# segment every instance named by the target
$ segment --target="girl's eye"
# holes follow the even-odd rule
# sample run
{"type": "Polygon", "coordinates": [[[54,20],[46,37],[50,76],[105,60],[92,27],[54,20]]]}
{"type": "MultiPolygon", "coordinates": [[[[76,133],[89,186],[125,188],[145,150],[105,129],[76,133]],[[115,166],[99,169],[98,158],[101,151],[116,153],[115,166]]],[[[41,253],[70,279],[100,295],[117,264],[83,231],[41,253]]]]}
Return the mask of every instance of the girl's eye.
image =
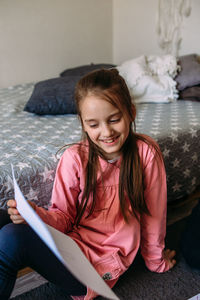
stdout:
{"type": "Polygon", "coordinates": [[[89,126],[90,128],[94,128],[98,126],[97,124],[90,124],[89,126]]]}
{"type": "Polygon", "coordinates": [[[116,123],[120,121],[120,118],[116,119],[112,119],[111,118],[110,123],[116,123]]]}

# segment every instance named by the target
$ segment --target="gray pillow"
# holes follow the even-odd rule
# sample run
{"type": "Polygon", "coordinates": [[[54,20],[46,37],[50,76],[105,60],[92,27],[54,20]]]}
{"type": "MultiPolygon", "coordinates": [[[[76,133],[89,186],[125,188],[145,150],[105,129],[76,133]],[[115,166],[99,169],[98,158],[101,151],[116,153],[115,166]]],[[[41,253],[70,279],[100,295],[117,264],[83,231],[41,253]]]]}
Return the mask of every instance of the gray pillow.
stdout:
{"type": "Polygon", "coordinates": [[[116,66],[117,65],[109,64],[104,64],[106,63],[98,64],[93,64],[93,63],[89,65],[84,65],[68,69],[64,70],[60,75],[61,77],[70,76],[83,76],[92,71],[103,68],[106,69],[111,68],[116,66]]]}
{"type": "Polygon", "coordinates": [[[194,86],[200,84],[200,63],[198,62],[197,55],[195,54],[188,54],[190,55],[186,55],[179,57],[178,62],[178,63],[181,67],[181,71],[179,73],[176,77],[175,80],[177,83],[177,89],[180,91],[185,89],[185,88],[194,86]]]}
{"type": "Polygon", "coordinates": [[[25,111],[41,115],[70,114],[76,114],[76,108],[74,96],[74,90],[76,84],[80,78],[80,76],[70,76],[66,77],[60,77],[38,82],[35,86],[32,94],[30,98],[26,104],[24,108],[25,111]]]}
{"type": "Polygon", "coordinates": [[[200,85],[195,86],[189,87],[179,92],[179,99],[177,100],[185,100],[196,101],[200,101],[200,85]]]}

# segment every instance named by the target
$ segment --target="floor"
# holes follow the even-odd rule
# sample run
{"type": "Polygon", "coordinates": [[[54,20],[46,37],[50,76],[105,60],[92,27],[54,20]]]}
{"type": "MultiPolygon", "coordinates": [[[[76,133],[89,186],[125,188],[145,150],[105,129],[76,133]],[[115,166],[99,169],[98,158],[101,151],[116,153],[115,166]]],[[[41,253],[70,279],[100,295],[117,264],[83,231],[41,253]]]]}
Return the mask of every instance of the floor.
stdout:
{"type": "MultiPolygon", "coordinates": [[[[181,236],[181,232],[183,231],[187,221],[188,216],[196,205],[200,196],[200,191],[199,191],[183,201],[178,202],[174,205],[169,205],[168,209],[168,213],[166,243],[166,248],[172,249],[176,250],[178,256],[179,252],[179,245],[181,236]]],[[[31,272],[24,275],[22,271],[22,276],[18,277],[16,282],[15,287],[11,296],[11,298],[26,292],[36,287],[37,287],[46,282],[47,281],[36,272],[31,272]]]]}

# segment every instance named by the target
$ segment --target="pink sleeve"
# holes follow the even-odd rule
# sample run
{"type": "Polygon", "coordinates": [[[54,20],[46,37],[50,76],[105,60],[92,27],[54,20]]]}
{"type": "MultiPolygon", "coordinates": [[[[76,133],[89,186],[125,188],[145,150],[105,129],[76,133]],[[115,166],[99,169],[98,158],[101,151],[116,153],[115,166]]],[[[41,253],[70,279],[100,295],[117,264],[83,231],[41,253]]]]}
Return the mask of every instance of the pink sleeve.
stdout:
{"type": "Polygon", "coordinates": [[[157,156],[157,160],[152,150],[148,146],[145,152],[143,148],[142,157],[143,155],[144,181],[144,195],[148,208],[150,212],[151,216],[144,214],[141,217],[141,253],[149,270],[156,272],[163,272],[168,270],[169,266],[168,262],[163,259],[163,250],[165,246],[166,224],[167,202],[167,195],[166,176],[164,164],[162,160],[157,156]]]}
{"type": "Polygon", "coordinates": [[[67,149],[61,158],[57,168],[56,173],[52,194],[51,201],[51,205],[48,211],[43,208],[37,207],[36,210],[37,214],[42,218],[44,222],[53,227],[65,233],[71,230],[74,224],[76,213],[76,205],[80,191],[79,184],[79,170],[77,162],[71,153],[69,149],[67,149]]]}

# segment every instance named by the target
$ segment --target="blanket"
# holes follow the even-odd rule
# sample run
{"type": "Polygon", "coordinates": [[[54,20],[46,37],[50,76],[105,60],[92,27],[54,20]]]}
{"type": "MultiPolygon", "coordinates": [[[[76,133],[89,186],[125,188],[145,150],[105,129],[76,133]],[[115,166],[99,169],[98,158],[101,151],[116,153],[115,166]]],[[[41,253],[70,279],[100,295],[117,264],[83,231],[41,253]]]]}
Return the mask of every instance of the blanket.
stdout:
{"type": "Polygon", "coordinates": [[[166,55],[160,56],[152,55],[148,56],[142,55],[143,56],[126,61],[119,66],[117,68],[120,74],[125,80],[129,89],[131,95],[135,103],[146,103],[150,102],[155,103],[166,103],[175,101],[178,97],[178,91],[176,87],[176,82],[174,79],[178,72],[181,67],[178,65],[175,57],[171,55],[166,55]]]}

